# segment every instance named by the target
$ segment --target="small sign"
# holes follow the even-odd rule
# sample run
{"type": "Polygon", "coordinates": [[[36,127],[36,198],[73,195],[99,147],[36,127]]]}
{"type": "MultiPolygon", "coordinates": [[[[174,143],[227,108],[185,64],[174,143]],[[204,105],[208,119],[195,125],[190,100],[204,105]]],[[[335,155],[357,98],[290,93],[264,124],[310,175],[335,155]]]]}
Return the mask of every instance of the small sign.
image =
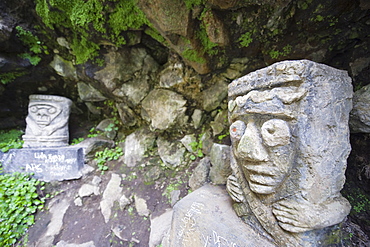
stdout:
{"type": "Polygon", "coordinates": [[[80,178],[82,175],[80,171],[83,167],[84,163],[84,156],[82,148],[70,147],[61,147],[57,148],[34,148],[12,149],[7,152],[0,155],[0,162],[3,167],[3,171],[8,173],[17,172],[33,173],[33,177],[40,180],[48,182],[51,181],[60,181],[80,178]]]}

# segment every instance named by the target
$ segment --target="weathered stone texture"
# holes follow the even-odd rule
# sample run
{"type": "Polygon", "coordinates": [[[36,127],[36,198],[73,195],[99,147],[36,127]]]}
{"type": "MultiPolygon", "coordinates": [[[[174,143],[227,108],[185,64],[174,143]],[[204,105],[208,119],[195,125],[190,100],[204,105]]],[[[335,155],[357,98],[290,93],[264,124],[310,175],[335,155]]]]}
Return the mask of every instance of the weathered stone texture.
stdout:
{"type": "Polygon", "coordinates": [[[148,121],[153,129],[165,130],[173,126],[177,123],[182,123],[186,118],[185,113],[186,109],[185,105],[187,101],[180,95],[172,91],[167,90],[163,89],[155,89],[149,93],[147,97],[143,100],[142,105],[142,117],[148,121]]]}
{"type": "Polygon", "coordinates": [[[69,99],[64,97],[52,95],[29,95],[30,100],[28,108],[28,115],[26,119],[27,127],[23,137],[24,143],[23,147],[59,147],[68,145],[69,139],[68,123],[72,101],[69,99]]]}
{"type": "Polygon", "coordinates": [[[370,106],[370,85],[367,85],[362,88],[354,93],[353,102],[353,108],[350,114],[350,124],[351,132],[356,133],[370,133],[370,110],[369,112],[370,106]]]}
{"type": "Polygon", "coordinates": [[[239,203],[248,202],[247,206],[256,217],[262,226],[274,239],[280,245],[291,246],[317,244],[329,238],[330,232],[327,227],[340,223],[349,214],[350,206],[348,202],[340,193],[345,181],[346,161],[350,151],[348,121],[352,103],[352,88],[351,81],[346,72],[306,60],[283,61],[251,73],[232,82],[229,86],[229,109],[230,133],[233,149],[231,163],[234,175],[229,178],[228,189],[232,198],[239,203]],[[302,235],[290,234],[297,233],[302,235]]]}
{"type": "Polygon", "coordinates": [[[173,217],[169,239],[169,243],[164,244],[164,247],[182,247],[205,246],[233,246],[237,247],[252,246],[258,246],[271,247],[275,246],[268,241],[251,227],[243,223],[232,210],[232,203],[225,190],[221,187],[206,185],[188,195],[175,205],[173,211],[173,217]]]}

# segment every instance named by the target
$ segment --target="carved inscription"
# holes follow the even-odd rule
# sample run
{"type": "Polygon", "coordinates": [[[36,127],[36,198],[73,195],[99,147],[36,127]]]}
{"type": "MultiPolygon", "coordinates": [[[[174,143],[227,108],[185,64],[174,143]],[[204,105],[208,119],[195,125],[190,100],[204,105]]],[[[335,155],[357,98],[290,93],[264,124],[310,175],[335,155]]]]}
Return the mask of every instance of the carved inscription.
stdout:
{"type": "Polygon", "coordinates": [[[200,215],[201,214],[201,210],[204,208],[204,204],[196,202],[193,202],[190,208],[181,220],[180,230],[179,230],[177,234],[178,240],[181,244],[183,246],[189,246],[190,243],[194,233],[197,231],[196,222],[196,215],[200,215]]]}
{"type": "Polygon", "coordinates": [[[233,242],[228,240],[226,237],[220,235],[215,231],[213,230],[211,235],[204,236],[202,233],[202,236],[205,243],[203,247],[240,247],[240,246],[233,242]]]}
{"type": "Polygon", "coordinates": [[[5,155],[7,156],[2,162],[6,172],[20,172],[33,173],[34,177],[45,181],[49,181],[71,179],[80,177],[81,175],[79,171],[82,168],[84,160],[83,155],[83,150],[80,148],[60,148],[56,149],[46,148],[41,149],[28,149],[12,150],[5,155]]]}

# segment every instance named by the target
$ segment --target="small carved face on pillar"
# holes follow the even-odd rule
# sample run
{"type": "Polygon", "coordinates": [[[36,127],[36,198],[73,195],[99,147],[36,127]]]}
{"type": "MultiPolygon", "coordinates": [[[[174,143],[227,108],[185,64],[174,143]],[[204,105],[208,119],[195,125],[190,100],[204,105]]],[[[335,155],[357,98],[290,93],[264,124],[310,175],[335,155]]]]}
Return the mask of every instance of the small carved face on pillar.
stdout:
{"type": "Polygon", "coordinates": [[[306,60],[279,62],[268,67],[251,73],[232,82],[229,86],[229,111],[230,135],[232,142],[232,163],[233,175],[229,179],[227,188],[231,196],[236,202],[245,203],[268,233],[284,242],[288,239],[287,232],[300,233],[333,225],[341,222],[349,212],[350,206],[347,200],[339,194],[345,180],[344,175],[346,160],[350,152],[348,118],[351,107],[352,90],[351,81],[346,72],[306,60]]]}
{"type": "Polygon", "coordinates": [[[69,138],[68,127],[68,122],[72,101],[64,97],[51,95],[31,95],[28,110],[28,115],[26,119],[27,125],[25,134],[23,137],[24,142],[24,147],[55,147],[68,145],[69,138]]]}
{"type": "Polygon", "coordinates": [[[45,128],[45,127],[50,125],[55,118],[61,113],[62,109],[56,104],[52,104],[48,103],[42,104],[38,102],[34,102],[29,104],[29,118],[33,120],[40,128],[45,128]]]}

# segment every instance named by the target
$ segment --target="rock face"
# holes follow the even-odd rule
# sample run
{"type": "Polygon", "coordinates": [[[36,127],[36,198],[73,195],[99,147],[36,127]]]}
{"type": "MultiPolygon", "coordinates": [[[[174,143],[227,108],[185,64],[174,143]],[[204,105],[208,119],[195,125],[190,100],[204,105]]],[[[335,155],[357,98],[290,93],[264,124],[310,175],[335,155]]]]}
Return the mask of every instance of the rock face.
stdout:
{"type": "Polygon", "coordinates": [[[370,102],[370,86],[368,85],[355,92],[353,99],[353,109],[351,112],[350,124],[351,132],[354,133],[370,133],[370,114],[369,110],[370,102]]]}
{"type": "Polygon", "coordinates": [[[185,116],[186,106],[185,108],[186,100],[182,96],[172,91],[167,90],[163,89],[155,89],[149,93],[147,97],[143,100],[142,105],[142,117],[150,122],[151,127],[154,129],[164,130],[169,128],[177,123],[181,123],[186,119],[185,116]]]}
{"type": "Polygon", "coordinates": [[[251,73],[232,82],[229,86],[229,108],[230,134],[232,142],[232,155],[231,164],[234,175],[229,177],[228,190],[231,196],[240,206],[239,215],[254,215],[262,226],[274,239],[278,245],[291,246],[319,245],[319,243],[334,244],[327,242],[332,234],[330,227],[343,221],[350,211],[350,204],[340,193],[345,181],[344,173],[346,166],[346,161],[350,151],[348,120],[352,104],[352,88],[351,81],[346,72],[306,60],[279,62],[268,67],[251,73]]]}
{"type": "Polygon", "coordinates": [[[175,205],[173,211],[173,218],[169,238],[169,242],[163,241],[163,247],[182,247],[205,246],[233,246],[237,247],[252,246],[258,246],[271,247],[275,246],[253,229],[242,222],[232,210],[232,202],[223,187],[219,187],[206,185],[193,192],[175,205]]]}
{"type": "Polygon", "coordinates": [[[26,119],[27,125],[26,131],[23,137],[24,143],[24,147],[59,147],[68,145],[69,140],[68,123],[72,101],[64,97],[51,95],[30,95],[30,102],[28,108],[28,115],[26,119]]]}
{"type": "Polygon", "coordinates": [[[227,179],[230,174],[231,176],[230,157],[230,146],[226,145],[217,144],[215,143],[212,147],[210,154],[210,161],[212,165],[210,169],[210,180],[215,184],[223,185],[226,184],[227,179]]]}
{"type": "Polygon", "coordinates": [[[143,128],[129,135],[126,139],[124,151],[125,155],[124,157],[124,161],[127,166],[132,167],[136,166],[144,157],[144,154],[153,146],[155,139],[155,135],[148,130],[149,129],[143,128]]]}

